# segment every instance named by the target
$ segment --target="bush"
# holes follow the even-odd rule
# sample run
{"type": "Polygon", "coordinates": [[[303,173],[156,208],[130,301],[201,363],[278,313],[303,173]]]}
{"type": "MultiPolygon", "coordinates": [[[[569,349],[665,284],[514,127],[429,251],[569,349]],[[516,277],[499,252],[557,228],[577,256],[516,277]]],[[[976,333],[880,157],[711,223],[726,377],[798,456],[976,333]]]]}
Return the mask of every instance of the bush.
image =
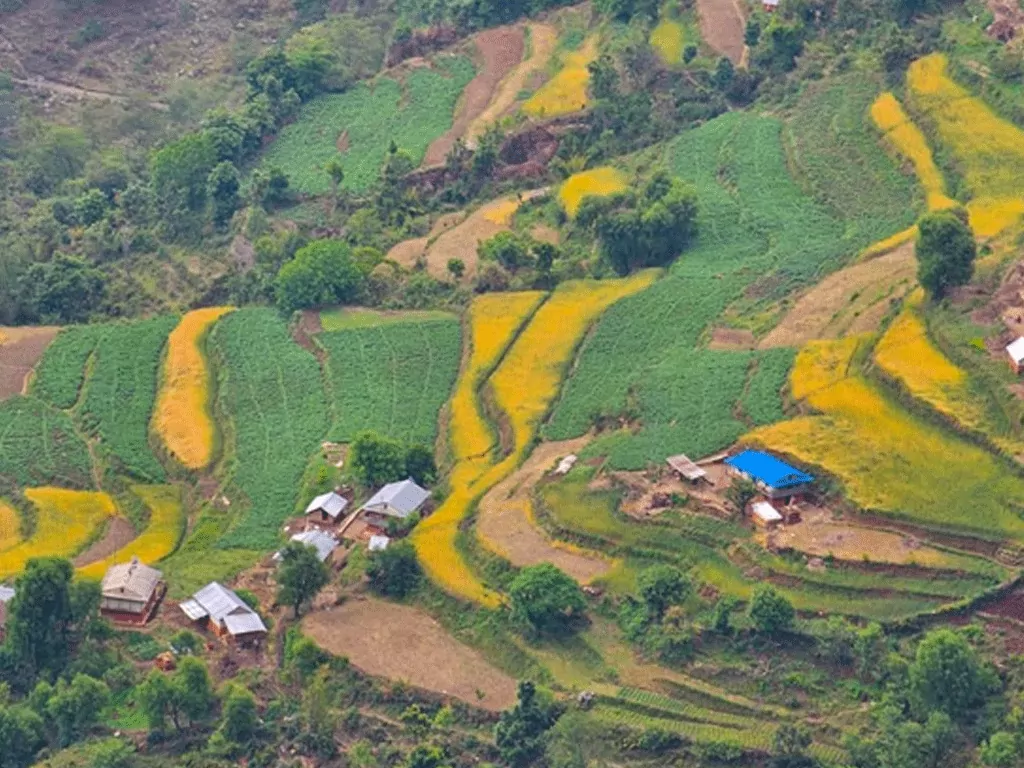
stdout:
{"type": "Polygon", "coordinates": [[[748,615],[758,632],[771,636],[783,633],[791,629],[795,619],[795,612],[791,603],[773,588],[767,585],[756,588],[748,610],[748,615]]]}
{"type": "Polygon", "coordinates": [[[406,541],[392,542],[384,551],[373,553],[367,571],[371,587],[381,595],[397,598],[403,598],[417,588],[421,577],[421,571],[413,545],[406,541]]]}
{"type": "Polygon", "coordinates": [[[584,612],[586,605],[585,597],[578,584],[570,577],[550,563],[544,563],[523,569],[510,585],[509,594],[511,599],[513,619],[525,623],[537,631],[556,633],[569,630],[574,620],[584,612]]]}

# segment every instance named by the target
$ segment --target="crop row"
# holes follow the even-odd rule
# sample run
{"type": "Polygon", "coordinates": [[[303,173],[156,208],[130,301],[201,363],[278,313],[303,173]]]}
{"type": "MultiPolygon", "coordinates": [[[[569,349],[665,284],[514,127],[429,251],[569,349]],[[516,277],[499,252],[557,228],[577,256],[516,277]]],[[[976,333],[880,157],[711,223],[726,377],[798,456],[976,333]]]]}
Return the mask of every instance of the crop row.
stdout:
{"type": "Polygon", "coordinates": [[[617,698],[627,702],[641,706],[649,710],[669,712],[691,721],[714,724],[732,728],[752,728],[758,726],[758,722],[753,716],[743,716],[715,710],[684,701],[670,698],[647,690],[623,687],[618,691],[617,698]]]}
{"type": "Polygon", "coordinates": [[[460,324],[456,317],[448,317],[438,320],[393,324],[321,334],[316,338],[327,352],[333,404],[334,424],[330,432],[330,440],[348,443],[359,431],[367,429],[404,441],[433,445],[438,430],[438,416],[450,394],[458,371],[461,351],[460,324]]]}
{"type": "Polygon", "coordinates": [[[772,746],[775,728],[767,723],[761,724],[754,728],[735,728],[719,725],[651,715],[628,707],[601,703],[594,708],[593,714],[599,721],[612,725],[617,725],[638,729],[659,729],[677,734],[696,743],[715,743],[726,744],[743,749],[760,752],[768,752],[772,746]]]}
{"type": "Polygon", "coordinates": [[[220,391],[221,410],[229,421],[233,440],[233,484],[244,496],[247,510],[239,522],[220,542],[221,546],[250,549],[272,548],[278,540],[278,526],[294,512],[296,495],[305,466],[327,431],[328,413],[318,364],[313,355],[292,342],[286,322],[271,308],[245,308],[221,318],[211,334],[211,344],[220,360],[223,379],[220,391]]]}
{"type": "Polygon", "coordinates": [[[91,461],[86,444],[77,433],[71,419],[68,415],[33,397],[15,397],[0,404],[0,481],[13,486],[21,487],[50,483],[72,488],[86,488],[92,484],[91,461]]]}
{"type": "Polygon", "coordinates": [[[69,409],[78,401],[85,378],[87,360],[109,327],[105,325],[87,325],[64,328],[55,338],[36,367],[32,384],[32,394],[60,409],[69,409]]]}
{"type": "Polygon", "coordinates": [[[780,393],[787,382],[795,357],[795,351],[787,348],[768,349],[759,354],[756,360],[754,369],[740,403],[743,413],[750,422],[757,426],[769,424],[782,420],[784,416],[780,393]]]}

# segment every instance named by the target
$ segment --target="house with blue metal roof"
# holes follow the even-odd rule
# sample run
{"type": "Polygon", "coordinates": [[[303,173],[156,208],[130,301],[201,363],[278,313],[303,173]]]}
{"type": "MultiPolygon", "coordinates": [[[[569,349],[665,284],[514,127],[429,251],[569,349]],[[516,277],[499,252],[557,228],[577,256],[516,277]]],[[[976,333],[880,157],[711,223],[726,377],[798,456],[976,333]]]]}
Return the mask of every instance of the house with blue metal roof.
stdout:
{"type": "Polygon", "coordinates": [[[788,500],[805,492],[814,477],[792,466],[769,454],[753,450],[746,450],[734,456],[728,458],[724,461],[735,473],[753,482],[760,492],[772,500],[788,500]]]}

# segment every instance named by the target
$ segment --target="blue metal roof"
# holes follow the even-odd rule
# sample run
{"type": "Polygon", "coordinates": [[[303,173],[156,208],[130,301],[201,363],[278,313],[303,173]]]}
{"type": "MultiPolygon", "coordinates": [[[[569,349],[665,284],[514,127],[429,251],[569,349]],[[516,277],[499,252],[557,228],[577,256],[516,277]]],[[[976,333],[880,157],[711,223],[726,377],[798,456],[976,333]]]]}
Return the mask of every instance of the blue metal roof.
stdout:
{"type": "Polygon", "coordinates": [[[813,477],[781,461],[773,456],[759,451],[747,450],[735,456],[726,459],[725,463],[743,472],[766,485],[776,489],[781,489],[810,482],[813,477]]]}

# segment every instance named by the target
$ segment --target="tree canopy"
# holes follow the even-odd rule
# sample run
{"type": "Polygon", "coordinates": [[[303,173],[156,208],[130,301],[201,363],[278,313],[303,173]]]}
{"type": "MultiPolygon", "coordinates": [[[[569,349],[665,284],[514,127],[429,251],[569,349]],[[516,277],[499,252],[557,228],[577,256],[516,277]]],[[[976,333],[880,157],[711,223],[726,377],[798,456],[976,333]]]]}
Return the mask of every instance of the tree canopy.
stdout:
{"type": "Polygon", "coordinates": [[[966,214],[961,211],[934,211],[923,216],[918,223],[918,234],[915,251],[918,261],[918,280],[931,297],[937,299],[942,298],[951,288],[968,283],[973,275],[977,249],[973,233],[966,221],[966,214]]]}
{"type": "Polygon", "coordinates": [[[582,590],[572,578],[550,563],[543,563],[522,569],[509,588],[513,618],[526,624],[539,632],[557,633],[567,630],[578,617],[585,611],[586,603],[582,590]]]}

